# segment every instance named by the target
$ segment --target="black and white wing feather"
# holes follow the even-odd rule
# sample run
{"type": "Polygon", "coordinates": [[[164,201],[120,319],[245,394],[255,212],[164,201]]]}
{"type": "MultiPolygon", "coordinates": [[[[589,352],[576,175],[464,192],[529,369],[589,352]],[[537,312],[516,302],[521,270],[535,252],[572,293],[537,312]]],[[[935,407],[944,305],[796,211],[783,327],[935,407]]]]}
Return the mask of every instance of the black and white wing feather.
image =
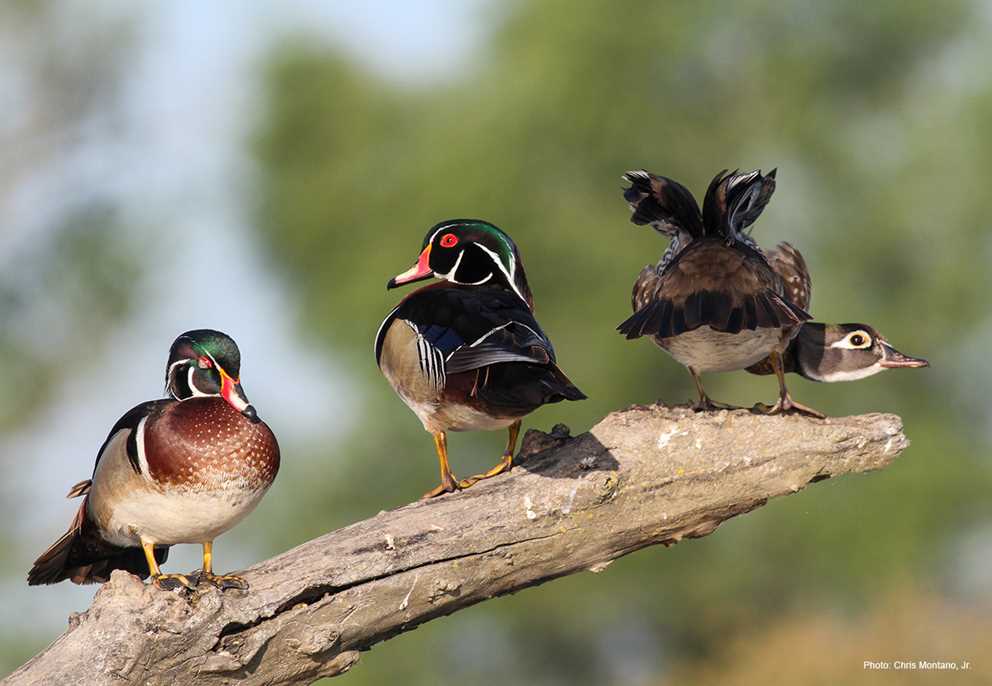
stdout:
{"type": "Polygon", "coordinates": [[[513,293],[491,290],[485,291],[457,288],[427,288],[416,292],[402,302],[383,322],[376,339],[376,358],[380,360],[386,332],[393,321],[399,318],[415,331],[421,371],[439,388],[443,388],[448,375],[479,369],[498,363],[519,362],[546,365],[555,363],[555,350],[525,303],[513,293]]]}

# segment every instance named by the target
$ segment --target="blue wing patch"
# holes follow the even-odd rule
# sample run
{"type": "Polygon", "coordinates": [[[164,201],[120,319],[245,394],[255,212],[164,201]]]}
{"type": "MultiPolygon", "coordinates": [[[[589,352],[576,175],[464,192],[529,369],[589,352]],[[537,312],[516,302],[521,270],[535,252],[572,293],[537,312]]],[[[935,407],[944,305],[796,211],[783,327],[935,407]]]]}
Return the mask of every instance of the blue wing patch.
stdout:
{"type": "Polygon", "coordinates": [[[420,332],[424,339],[428,341],[433,347],[439,350],[446,357],[460,347],[464,346],[466,342],[454,329],[447,327],[436,325],[429,325],[420,332]]]}

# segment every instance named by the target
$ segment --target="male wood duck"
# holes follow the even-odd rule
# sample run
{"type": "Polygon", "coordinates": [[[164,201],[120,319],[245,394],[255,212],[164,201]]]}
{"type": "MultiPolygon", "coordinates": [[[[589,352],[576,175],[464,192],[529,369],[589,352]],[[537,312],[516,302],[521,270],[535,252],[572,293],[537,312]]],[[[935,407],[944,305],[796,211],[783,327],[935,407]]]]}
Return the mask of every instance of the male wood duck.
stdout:
{"type": "MultiPolygon", "coordinates": [[[[827,383],[863,379],[890,368],[915,368],[929,366],[925,359],[907,356],[892,347],[884,337],[871,326],[859,323],[831,324],[806,321],[783,355],[783,368],[785,373],[796,373],[810,380],[827,383]]],[[[777,249],[767,253],[770,263],[786,284],[787,294],[794,303],[805,310],[809,310],[812,293],[812,283],[806,263],[799,251],[787,243],[780,243],[777,249]]],[[[748,368],[751,373],[765,375],[775,373],[770,361],[766,359],[748,368]]]]}
{"type": "Polygon", "coordinates": [[[248,401],[239,380],[240,354],[234,340],[219,331],[203,329],[183,333],[172,344],[166,369],[166,387],[169,398],[144,402],[130,410],[113,426],[98,453],[92,478],[74,485],[67,497],[84,497],[69,530],[37,559],[27,578],[30,585],[51,584],[67,579],[79,584],[107,581],[113,569],[123,569],[144,579],[151,575],[156,585],[165,588],[191,587],[202,582],[221,588],[247,589],[247,583],[238,576],[213,574],[212,547],[215,538],[231,528],[254,509],[275,478],[281,459],[276,438],[248,401]],[[159,565],[166,560],[169,546],[182,543],[203,545],[203,570],[191,575],[161,573],[159,565]]]}
{"type": "Polygon", "coordinates": [[[440,466],[441,484],[424,495],[428,498],[460,489],[510,470],[522,418],[544,404],[587,397],[559,369],[552,344],[534,317],[532,296],[517,247],[507,234],[489,222],[473,219],[453,219],[436,224],[427,233],[416,265],[388,281],[387,290],[435,276],[443,280],[419,289],[404,298],[382,323],[375,338],[375,360],[390,384],[433,436],[440,466]],[[492,430],[508,428],[508,443],[499,464],[484,473],[459,481],[453,474],[448,463],[446,436],[447,431],[492,430]]]}
{"type": "Polygon", "coordinates": [[[788,298],[785,282],[745,230],[758,218],[775,189],[775,170],[764,176],[761,171],[718,173],[708,188],[701,213],[693,194],[676,181],[640,170],[623,175],[631,185],[623,194],[633,211],[631,221],[638,225],[648,224],[672,240],[658,265],[644,267],[631,292],[634,315],[617,327],[629,339],[647,335],[690,371],[698,392],[697,411],[731,407],[710,400],[700,381],[700,373],[744,369],[767,358],[780,381],[780,399],[768,413],[798,411],[822,418],[822,414],[793,401],[785,388],[782,355],[810,315],[788,298]]]}

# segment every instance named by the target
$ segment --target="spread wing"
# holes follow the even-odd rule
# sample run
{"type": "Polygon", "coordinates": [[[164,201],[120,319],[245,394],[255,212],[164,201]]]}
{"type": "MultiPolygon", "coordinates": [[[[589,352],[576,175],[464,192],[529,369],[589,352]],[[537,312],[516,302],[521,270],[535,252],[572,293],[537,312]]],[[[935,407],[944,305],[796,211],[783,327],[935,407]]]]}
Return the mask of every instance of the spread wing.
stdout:
{"type": "Polygon", "coordinates": [[[712,180],[704,199],[703,212],[703,220],[707,235],[719,235],[728,240],[740,240],[743,231],[756,221],[769,201],[775,189],[776,170],[774,169],[766,175],[762,175],[760,170],[742,173],[736,170],[732,172],[722,171],[712,180]]]}
{"type": "Polygon", "coordinates": [[[785,296],[795,305],[805,310],[809,310],[812,292],[811,278],[805,261],[800,252],[790,244],[786,242],[782,242],[773,250],[766,252],[766,256],[773,269],[783,280],[785,291],[785,296]]]}
{"type": "Polygon", "coordinates": [[[761,254],[741,245],[729,247],[721,240],[704,240],[691,243],[655,280],[644,279],[646,289],[653,284],[653,291],[635,294],[634,304],[643,303],[632,316],[617,327],[629,340],[646,334],[666,338],[690,331],[705,325],[717,331],[735,334],[745,329],[797,327],[801,322],[810,319],[810,315],[784,298],[783,281],[770,267],[761,254]]]}
{"type": "Polygon", "coordinates": [[[697,203],[691,192],[675,180],[650,173],[644,170],[626,172],[622,178],[632,185],[624,190],[624,197],[632,211],[631,222],[637,225],[649,225],[660,233],[672,237],[676,237],[681,234],[699,238],[703,233],[702,215],[697,203]]]}

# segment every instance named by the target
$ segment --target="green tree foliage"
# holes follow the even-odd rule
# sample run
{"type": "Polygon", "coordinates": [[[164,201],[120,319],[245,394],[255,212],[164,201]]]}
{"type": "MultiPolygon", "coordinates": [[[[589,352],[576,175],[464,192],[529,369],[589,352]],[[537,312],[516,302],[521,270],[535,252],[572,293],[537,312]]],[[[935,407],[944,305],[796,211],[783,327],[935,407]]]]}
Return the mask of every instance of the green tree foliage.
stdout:
{"type": "MultiPolygon", "coordinates": [[[[403,673],[405,683],[568,683],[624,681],[623,664],[641,664],[650,671],[712,653],[719,642],[788,609],[871,606],[878,589],[908,577],[929,585],[954,573],[953,534],[989,516],[990,474],[980,384],[987,383],[988,308],[985,289],[975,287],[989,260],[987,193],[977,184],[989,166],[992,94],[986,75],[973,66],[991,57],[976,28],[978,5],[909,3],[576,3],[548,0],[513,5],[457,81],[410,90],[378,80],[328,49],[300,42],[283,44],[267,66],[265,110],[254,141],[260,166],[257,218],[268,251],[303,306],[305,334],[351,366],[353,383],[348,389],[361,418],[353,431],[313,450],[312,461],[297,460],[281,486],[300,495],[283,525],[302,536],[406,502],[434,484],[436,469],[430,440],[374,367],[371,344],[378,324],[402,293],[384,291],[386,279],[411,265],[427,227],[444,218],[477,215],[505,228],[519,244],[536,297],[538,317],[558,348],[561,364],[591,400],[544,408],[525,423],[546,429],[560,420],[581,431],[609,410],[634,402],[683,402],[692,392],[688,374],[647,341],[625,342],[612,328],[629,314],[629,287],[642,265],[656,261],[666,245],[653,231],[631,225],[619,192],[623,170],[642,167],[677,178],[699,193],[720,168],[780,167],[778,191],[753,233],[765,245],[788,239],[805,252],[815,280],[813,311],[819,320],[871,322],[906,352],[932,358],[929,371],[888,373],[859,383],[823,386],[792,380],[795,397],[834,414],[887,410],[903,414],[913,446],[896,466],[879,475],[818,487],[729,524],[715,536],[670,550],[646,551],[614,565],[605,575],[573,578],[439,622],[375,651],[349,679],[373,684],[403,673]]],[[[748,404],[774,396],[774,382],[739,373],[708,379],[707,388],[718,399],[748,404]]],[[[503,436],[475,435],[452,438],[453,467],[460,474],[495,462],[503,436]]]]}

